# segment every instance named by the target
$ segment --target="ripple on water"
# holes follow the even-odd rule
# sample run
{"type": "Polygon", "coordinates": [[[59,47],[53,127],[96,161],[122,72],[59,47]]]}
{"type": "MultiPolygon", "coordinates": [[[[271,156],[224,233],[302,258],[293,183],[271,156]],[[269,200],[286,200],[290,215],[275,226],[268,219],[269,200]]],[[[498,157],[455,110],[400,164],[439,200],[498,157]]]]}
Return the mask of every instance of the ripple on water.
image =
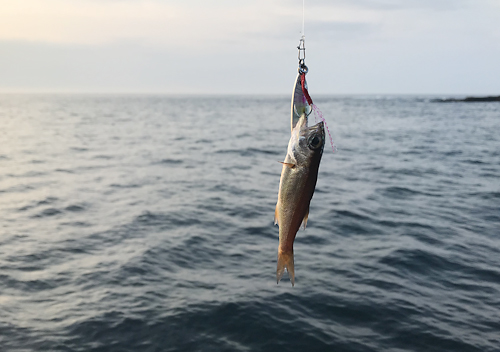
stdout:
{"type": "Polygon", "coordinates": [[[295,243],[296,281],[294,288],[285,278],[277,286],[275,278],[278,229],[272,221],[282,161],[289,136],[289,97],[49,96],[0,96],[0,113],[8,153],[0,154],[0,232],[0,344],[5,351],[393,351],[497,351],[500,344],[500,274],[498,184],[498,109],[488,105],[447,105],[430,103],[426,97],[321,97],[322,106],[340,149],[337,154],[324,154],[307,230],[299,232],[295,243]],[[255,111],[266,111],[266,124],[255,123],[255,111]],[[468,147],[455,147],[458,140],[468,147]]]}

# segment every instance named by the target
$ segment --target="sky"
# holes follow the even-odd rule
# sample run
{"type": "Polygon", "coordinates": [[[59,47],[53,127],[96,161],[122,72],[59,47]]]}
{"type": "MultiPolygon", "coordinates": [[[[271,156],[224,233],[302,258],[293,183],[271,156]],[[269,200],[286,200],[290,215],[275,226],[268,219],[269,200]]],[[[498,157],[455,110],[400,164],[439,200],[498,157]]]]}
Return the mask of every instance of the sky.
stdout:
{"type": "MultiPolygon", "coordinates": [[[[297,70],[297,47],[302,32],[303,0],[17,0],[0,0],[0,92],[187,94],[287,94],[291,92],[297,70]]],[[[306,43],[306,63],[309,68],[307,78],[311,94],[416,94],[473,95],[500,94],[500,0],[305,0],[304,24],[306,43]]]]}

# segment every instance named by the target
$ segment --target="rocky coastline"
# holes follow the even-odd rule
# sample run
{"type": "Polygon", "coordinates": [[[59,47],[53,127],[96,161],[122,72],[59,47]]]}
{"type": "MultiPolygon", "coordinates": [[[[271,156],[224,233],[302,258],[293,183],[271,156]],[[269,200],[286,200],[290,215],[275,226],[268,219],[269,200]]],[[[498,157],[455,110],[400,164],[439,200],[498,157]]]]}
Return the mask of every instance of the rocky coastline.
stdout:
{"type": "Polygon", "coordinates": [[[435,102],[500,102],[500,96],[488,96],[484,97],[467,97],[463,99],[452,98],[438,99],[434,99],[430,101],[435,102]]]}

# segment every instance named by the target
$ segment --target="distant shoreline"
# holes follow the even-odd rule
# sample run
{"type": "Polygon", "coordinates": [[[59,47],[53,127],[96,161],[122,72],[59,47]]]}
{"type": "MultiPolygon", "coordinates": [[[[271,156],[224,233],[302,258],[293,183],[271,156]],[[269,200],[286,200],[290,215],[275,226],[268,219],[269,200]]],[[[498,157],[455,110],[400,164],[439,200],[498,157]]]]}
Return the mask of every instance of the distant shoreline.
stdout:
{"type": "Polygon", "coordinates": [[[430,101],[435,102],[500,102],[500,96],[488,96],[484,97],[467,97],[463,99],[450,98],[440,99],[434,99],[430,101]]]}

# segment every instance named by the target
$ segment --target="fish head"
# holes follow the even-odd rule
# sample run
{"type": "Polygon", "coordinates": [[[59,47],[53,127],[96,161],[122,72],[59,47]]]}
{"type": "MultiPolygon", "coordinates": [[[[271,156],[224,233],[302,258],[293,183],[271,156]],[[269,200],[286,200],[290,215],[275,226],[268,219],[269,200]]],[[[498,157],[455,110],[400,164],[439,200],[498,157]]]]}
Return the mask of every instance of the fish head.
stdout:
{"type": "Polygon", "coordinates": [[[322,155],[325,143],[325,139],[324,122],[319,122],[318,124],[308,127],[306,125],[306,118],[303,117],[295,127],[289,144],[288,152],[298,166],[304,166],[308,167],[311,163],[319,163],[322,155]]]}

